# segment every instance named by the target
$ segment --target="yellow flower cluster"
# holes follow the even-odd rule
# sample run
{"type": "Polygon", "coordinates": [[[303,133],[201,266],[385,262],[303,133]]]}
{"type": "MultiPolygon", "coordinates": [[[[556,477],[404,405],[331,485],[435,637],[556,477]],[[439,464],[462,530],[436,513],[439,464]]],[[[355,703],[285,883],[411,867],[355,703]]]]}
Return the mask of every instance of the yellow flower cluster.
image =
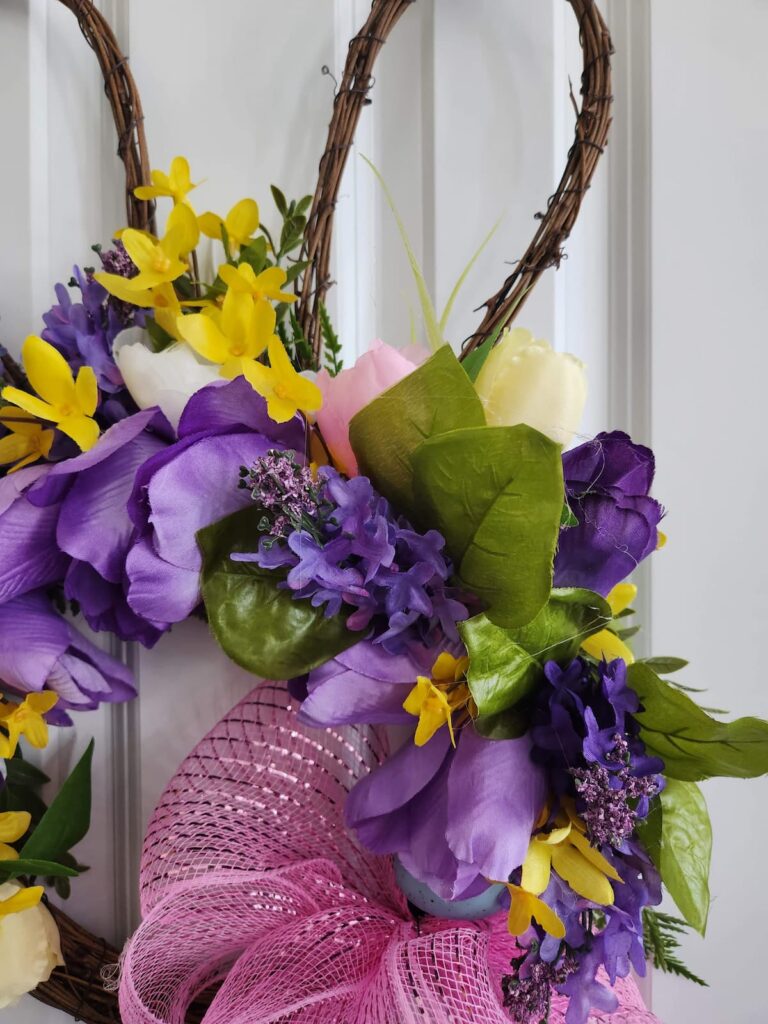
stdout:
{"type": "Polygon", "coordinates": [[[197,217],[186,197],[197,186],[192,183],[188,160],[176,156],[168,173],[152,171],[151,184],[134,190],[138,199],[151,200],[166,196],[174,202],[163,237],[158,239],[143,231],[127,228],[120,234],[123,245],[140,273],[131,279],[108,273],[97,273],[95,277],[113,296],[154,311],[156,321],[172,338],[189,344],[202,358],[221,367],[221,376],[231,379],[242,374],[266,400],[270,418],[283,423],[299,411],[310,413],[318,410],[323,400],[317,385],[296,372],[276,332],[276,312],[272,303],[293,303],[297,296],[282,289],[287,281],[287,271],[274,265],[257,274],[249,264],[228,262],[219,267],[218,276],[227,289],[216,301],[204,299],[180,299],[173,284],[190,269],[190,255],[198,244],[200,233],[223,243],[227,256],[248,246],[259,227],[259,207],[253,199],[239,200],[224,218],[210,211],[197,217]],[[200,313],[185,313],[183,307],[200,306],[200,313]],[[259,359],[267,353],[269,366],[259,359]]]}

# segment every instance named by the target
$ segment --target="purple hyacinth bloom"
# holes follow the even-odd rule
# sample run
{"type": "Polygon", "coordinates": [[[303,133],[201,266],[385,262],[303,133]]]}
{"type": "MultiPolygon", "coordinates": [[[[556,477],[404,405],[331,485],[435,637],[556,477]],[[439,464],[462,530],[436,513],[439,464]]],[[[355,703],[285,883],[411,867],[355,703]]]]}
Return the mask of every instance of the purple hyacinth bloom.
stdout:
{"type": "MultiPolygon", "coordinates": [[[[261,537],[256,553],[233,555],[236,560],[257,562],[263,568],[291,567],[286,580],[279,583],[292,589],[296,600],[310,600],[314,607],[324,606],[328,616],[346,612],[350,630],[370,630],[371,636],[391,654],[403,653],[411,643],[433,646],[439,636],[447,643],[458,642],[457,623],[468,616],[467,608],[447,584],[452,568],[443,554],[444,538],[435,530],[419,535],[405,520],[394,515],[387,501],[376,493],[368,479],[360,476],[347,480],[328,466],[319,471],[319,493],[312,496],[319,510],[314,522],[288,533],[287,539],[275,538],[274,529],[261,537]]],[[[269,527],[269,518],[279,513],[280,505],[273,505],[272,485],[266,480],[265,529],[269,527]]],[[[288,521],[295,517],[290,496],[283,495],[283,510],[288,521]]],[[[258,464],[248,473],[248,479],[263,472],[258,464]]]]}
{"type": "Polygon", "coordinates": [[[196,538],[197,531],[251,503],[249,491],[231,485],[241,469],[276,448],[304,449],[304,431],[299,417],[279,426],[269,418],[264,401],[242,377],[229,382],[215,382],[194,394],[183,411],[178,428],[178,440],[149,458],[137,471],[127,509],[135,530],[135,538],[126,559],[127,603],[136,615],[165,627],[188,617],[201,601],[199,582],[201,557],[196,538]]]}
{"type": "Polygon", "coordinates": [[[15,598],[0,605],[0,677],[6,690],[20,696],[46,688],[57,693],[60,699],[52,714],[52,720],[61,723],[69,722],[66,710],[87,710],[96,708],[101,702],[118,702],[132,699],[136,694],[129,669],[101,650],[79,633],[72,624],[56,612],[43,592],[36,591],[15,598]]]}
{"type": "Polygon", "coordinates": [[[546,799],[546,776],[530,757],[531,745],[528,736],[513,740],[486,740],[469,725],[459,732],[456,749],[451,746],[447,728],[440,730],[421,748],[410,741],[354,787],[346,802],[345,815],[348,826],[355,830],[361,842],[375,853],[396,853],[407,872],[431,887],[442,898],[457,899],[485,879],[505,879],[523,863],[535,822],[546,799]]]}
{"type": "Polygon", "coordinates": [[[658,526],[663,514],[662,506],[649,496],[655,467],[652,450],[634,443],[623,431],[597,434],[595,439],[564,453],[563,462],[567,501],[579,524],[562,530],[555,562],[555,587],[584,587],[605,595],[614,585],[627,577],[658,544],[658,526]]]}

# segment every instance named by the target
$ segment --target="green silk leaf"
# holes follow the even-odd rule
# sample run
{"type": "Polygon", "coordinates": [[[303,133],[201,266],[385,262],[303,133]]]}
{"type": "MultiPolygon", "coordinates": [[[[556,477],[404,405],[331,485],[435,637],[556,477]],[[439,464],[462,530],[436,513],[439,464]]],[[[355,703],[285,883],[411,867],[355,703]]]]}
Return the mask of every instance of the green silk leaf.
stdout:
{"type": "Polygon", "coordinates": [[[262,678],[280,680],[303,674],[320,665],[360,640],[361,634],[347,629],[343,615],[326,618],[322,609],[314,608],[308,600],[294,600],[290,590],[277,587],[285,573],[260,568],[256,563],[232,561],[231,553],[254,551],[258,545],[260,510],[254,507],[241,510],[198,532],[197,539],[203,558],[201,585],[203,598],[213,633],[225,653],[237,664],[262,678]]]}
{"type": "Polygon", "coordinates": [[[670,674],[679,671],[687,666],[689,662],[684,659],[676,657],[652,657],[650,658],[642,659],[642,663],[650,668],[658,674],[670,674]]]}
{"type": "Polygon", "coordinates": [[[719,776],[751,778],[768,773],[768,722],[752,717],[741,718],[731,723],[720,722],[712,718],[684,692],[662,679],[646,663],[638,662],[628,667],[628,682],[640,698],[643,709],[635,715],[641,726],[641,736],[649,751],[664,759],[666,777],[693,782],[719,776]]]}
{"type": "Polygon", "coordinates": [[[490,738],[510,738],[512,734],[520,736],[519,723],[513,716],[503,714],[523,700],[543,681],[543,663],[552,660],[569,663],[577,653],[581,643],[587,636],[602,629],[611,616],[610,607],[604,599],[591,591],[575,588],[552,589],[548,602],[530,623],[518,629],[506,629],[495,624],[484,613],[460,623],[458,627],[469,656],[468,683],[480,717],[475,723],[478,731],[490,738]]]}
{"type": "Polygon", "coordinates": [[[415,488],[420,520],[435,525],[445,537],[448,549],[462,583],[485,603],[488,617],[498,625],[510,628],[528,624],[546,603],[551,589],[554,553],[559,533],[563,496],[561,448],[539,432],[525,425],[506,427],[479,427],[460,429],[436,436],[422,443],[412,455],[415,488]]]}
{"type": "Polygon", "coordinates": [[[94,744],[92,739],[84,753],[19,852],[22,860],[56,862],[85,836],[90,825],[91,809],[91,769],[94,744]]]}
{"type": "Polygon", "coordinates": [[[712,830],[705,799],[696,783],[669,779],[660,796],[662,812],[661,839],[657,865],[663,882],[687,923],[701,934],[705,934],[710,901],[709,879],[712,845],[712,830]]]}
{"type": "Polygon", "coordinates": [[[79,873],[76,869],[52,861],[26,858],[14,860],[0,860],[0,881],[4,881],[22,876],[61,877],[76,877],[79,873]]]}
{"type": "Polygon", "coordinates": [[[416,522],[416,509],[414,503],[414,473],[410,457],[425,439],[462,427],[482,426],[485,422],[483,408],[472,384],[450,348],[445,345],[413,372],[379,396],[356,414],[350,425],[350,440],[362,473],[370,478],[377,490],[389,500],[397,511],[416,522]]]}

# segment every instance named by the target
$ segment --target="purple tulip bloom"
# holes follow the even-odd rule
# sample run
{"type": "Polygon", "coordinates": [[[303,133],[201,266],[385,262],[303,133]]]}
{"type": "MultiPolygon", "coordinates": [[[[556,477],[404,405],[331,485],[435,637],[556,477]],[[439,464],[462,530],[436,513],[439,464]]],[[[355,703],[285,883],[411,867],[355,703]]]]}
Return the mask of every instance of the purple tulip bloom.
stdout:
{"type": "Polygon", "coordinates": [[[138,470],[127,509],[137,531],[126,561],[128,604],[135,614],[148,621],[167,625],[184,620],[200,602],[199,577],[202,559],[196,541],[196,531],[252,503],[249,491],[232,486],[241,466],[248,465],[274,448],[304,449],[304,430],[298,417],[281,426],[269,419],[264,401],[242,377],[227,383],[214,383],[193,395],[181,416],[177,442],[154,454],[138,470]]]}
{"type": "Polygon", "coordinates": [[[56,541],[56,530],[59,512],[57,504],[42,509],[29,501],[29,489],[38,482],[45,480],[51,469],[50,465],[33,465],[0,479],[0,602],[7,601],[15,596],[60,581],[70,560],[59,548],[56,541]]]}
{"type": "Polygon", "coordinates": [[[486,740],[469,725],[460,732],[455,750],[451,745],[447,728],[439,731],[421,748],[410,741],[354,787],[344,809],[348,826],[356,831],[361,842],[375,853],[397,854],[404,868],[443,898],[458,899],[487,879],[505,880],[523,863],[532,831],[547,796],[545,773],[530,759],[531,743],[527,736],[512,740],[486,740]]]}
{"type": "Polygon", "coordinates": [[[28,500],[42,512],[56,510],[55,544],[70,560],[64,579],[65,597],[78,603],[91,629],[112,631],[124,640],[137,640],[150,647],[159,637],[165,624],[136,614],[126,602],[125,561],[136,532],[126,510],[138,468],[147,460],[167,447],[172,435],[170,427],[158,409],[148,409],[120,421],[105,432],[93,448],[74,458],[58,463],[29,489],[28,500]]]}
{"type": "Polygon", "coordinates": [[[555,562],[555,587],[584,587],[605,595],[614,585],[627,577],[658,545],[658,526],[663,514],[662,506],[649,496],[655,469],[655,460],[651,450],[635,443],[624,432],[599,433],[596,438],[565,453],[563,461],[567,501],[579,524],[562,530],[555,562]]]}
{"type": "Polygon", "coordinates": [[[69,723],[65,710],[94,710],[101,702],[118,702],[132,699],[136,694],[129,669],[101,650],[78,632],[73,625],[56,612],[43,592],[36,591],[15,598],[0,605],[0,677],[6,690],[20,696],[46,688],[58,693],[60,700],[51,714],[54,721],[69,723]]]}

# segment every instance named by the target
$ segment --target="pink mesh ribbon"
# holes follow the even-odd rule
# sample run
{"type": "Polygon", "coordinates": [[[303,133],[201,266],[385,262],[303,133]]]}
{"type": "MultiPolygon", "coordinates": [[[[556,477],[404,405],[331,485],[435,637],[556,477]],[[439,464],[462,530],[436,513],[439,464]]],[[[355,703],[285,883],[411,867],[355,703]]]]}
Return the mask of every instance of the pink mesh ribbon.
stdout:
{"type": "MultiPolygon", "coordinates": [[[[516,950],[502,915],[485,922],[469,923],[426,918],[417,926],[396,884],[390,859],[367,854],[344,828],[341,811],[347,791],[386,756],[385,739],[371,729],[303,730],[284,687],[264,683],[223,718],[183,763],[162,797],[146,833],[141,870],[142,923],[125,950],[119,1003],[124,1024],[184,1024],[190,1004],[206,993],[216,992],[203,1018],[204,1024],[473,1024],[510,1024],[501,1003],[500,980],[516,950]]],[[[617,1024],[652,1024],[657,1019],[645,1010],[634,983],[620,980],[616,989],[622,1007],[605,1020],[617,1024]]],[[[552,1024],[563,1024],[564,1000],[557,999],[552,1024]]]]}

